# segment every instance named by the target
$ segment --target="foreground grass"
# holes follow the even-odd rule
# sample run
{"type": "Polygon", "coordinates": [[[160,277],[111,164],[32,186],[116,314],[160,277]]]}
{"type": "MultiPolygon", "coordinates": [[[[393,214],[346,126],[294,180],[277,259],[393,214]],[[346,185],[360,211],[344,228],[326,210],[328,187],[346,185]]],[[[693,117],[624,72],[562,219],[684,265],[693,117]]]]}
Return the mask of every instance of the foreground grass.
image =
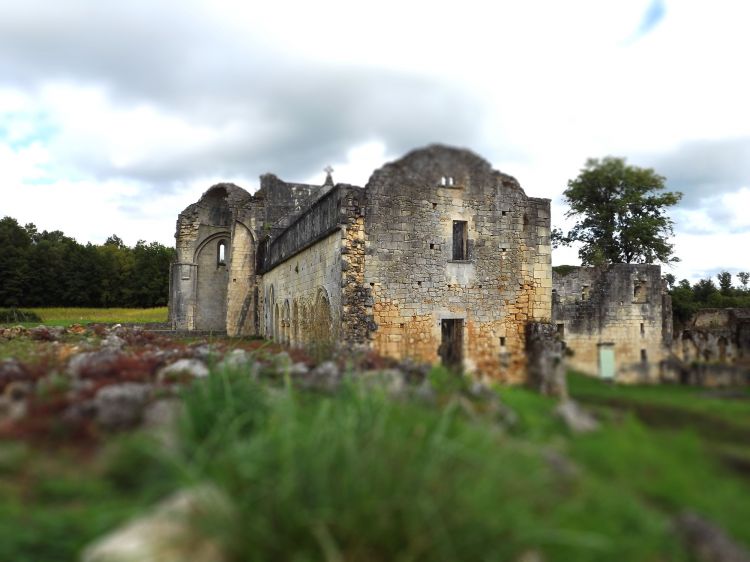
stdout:
{"type": "MultiPolygon", "coordinates": [[[[336,395],[305,394],[286,386],[273,388],[253,382],[244,373],[218,372],[186,389],[177,450],[164,452],[147,436],[129,436],[113,442],[106,453],[75,463],[63,454],[6,444],[0,450],[1,489],[8,497],[0,512],[0,560],[69,560],[83,544],[171,490],[209,480],[225,491],[235,505],[234,517],[206,527],[236,560],[513,560],[532,549],[548,560],[691,560],[671,529],[671,517],[688,508],[725,527],[734,538],[750,546],[748,478],[722,463],[702,434],[689,427],[649,427],[631,410],[601,406],[602,430],[581,437],[569,434],[551,414],[555,402],[520,388],[500,389],[501,396],[519,415],[519,423],[509,429],[466,410],[465,403],[439,385],[436,405],[394,399],[351,383],[336,395]]],[[[573,393],[610,393],[639,402],[638,389],[590,385],[573,383],[573,393]]],[[[704,398],[686,392],[679,400],[663,398],[692,412],[704,398]]],[[[653,396],[668,395],[671,389],[662,386],[653,396]]],[[[749,405],[734,414],[747,417],[749,405]]]]}
{"type": "MultiPolygon", "coordinates": [[[[24,309],[36,313],[42,320],[42,324],[66,326],[73,324],[104,323],[148,323],[167,322],[168,307],[158,307],[148,309],[126,308],[32,308],[24,309]]],[[[21,323],[27,326],[37,326],[39,322],[21,323]]]]}

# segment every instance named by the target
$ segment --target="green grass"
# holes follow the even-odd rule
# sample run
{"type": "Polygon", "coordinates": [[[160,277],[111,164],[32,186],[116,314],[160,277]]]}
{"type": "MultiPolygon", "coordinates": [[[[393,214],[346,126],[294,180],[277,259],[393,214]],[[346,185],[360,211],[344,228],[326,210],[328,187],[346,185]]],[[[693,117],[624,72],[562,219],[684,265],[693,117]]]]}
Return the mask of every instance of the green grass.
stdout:
{"type": "Polygon", "coordinates": [[[156,460],[149,452],[155,444],[142,436],[118,438],[99,456],[89,458],[86,453],[74,450],[33,448],[17,443],[0,441],[0,560],[19,562],[51,562],[76,560],[81,549],[111,528],[136,515],[173,488],[178,480],[170,471],[169,465],[156,460]]]}
{"type": "MultiPolygon", "coordinates": [[[[552,414],[556,401],[521,388],[499,388],[501,399],[518,413],[518,422],[509,429],[485,417],[472,415],[455,393],[464,388],[437,370],[429,376],[438,394],[436,405],[395,399],[351,381],[336,396],[297,391],[281,382],[276,386],[254,382],[243,372],[215,372],[184,391],[185,412],[180,421],[177,450],[166,453],[146,436],[135,435],[114,440],[105,452],[78,463],[69,453],[8,443],[0,445],[0,493],[11,499],[0,506],[0,560],[73,560],[82,545],[175,489],[209,481],[225,491],[234,504],[235,516],[209,531],[230,553],[230,560],[342,560],[349,561],[424,560],[513,560],[529,550],[538,550],[546,561],[650,560],[691,560],[671,528],[672,517],[688,508],[721,525],[735,539],[750,547],[750,478],[726,462],[726,441],[719,448],[707,428],[712,423],[742,431],[750,414],[750,401],[705,398],[704,391],[672,387],[621,387],[573,376],[570,393],[593,407],[603,421],[599,432],[573,436],[552,414]],[[671,425],[664,422],[652,424],[641,408],[682,412],[671,425]],[[704,421],[694,427],[686,422],[693,414],[704,421]]],[[[735,454],[742,455],[749,441],[732,443],[735,454]]]]}
{"type": "MultiPolygon", "coordinates": [[[[36,313],[42,320],[42,324],[66,326],[73,324],[104,323],[150,323],[167,322],[168,307],[159,307],[146,309],[128,308],[35,308],[23,309],[36,313]]],[[[37,326],[39,322],[20,323],[26,326],[37,326]]]]}

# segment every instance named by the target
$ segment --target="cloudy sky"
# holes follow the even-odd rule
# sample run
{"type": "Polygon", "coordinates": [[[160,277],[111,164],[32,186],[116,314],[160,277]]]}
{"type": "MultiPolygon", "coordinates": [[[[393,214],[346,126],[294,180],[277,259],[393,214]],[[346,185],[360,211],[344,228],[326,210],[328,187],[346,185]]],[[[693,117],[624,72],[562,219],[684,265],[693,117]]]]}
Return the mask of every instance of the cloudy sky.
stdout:
{"type": "MultiPolygon", "coordinates": [[[[588,157],[623,156],[632,164],[653,167],[686,196],[672,215],[676,223],[676,253],[683,260],[670,272],[694,280],[721,270],[750,270],[750,74],[748,68],[750,6],[747,2],[675,0],[488,2],[484,0],[260,2],[233,0],[130,0],[123,2],[68,0],[0,0],[0,214],[99,244],[114,232],[130,244],[141,238],[172,245],[176,215],[216,181],[232,181],[254,192],[260,174],[270,171],[289,181],[323,182],[325,165],[334,166],[334,180],[363,185],[373,169],[415,147],[436,141],[470,148],[519,180],[528,194],[553,199],[553,223],[563,225],[561,193],[588,157]]],[[[574,250],[557,250],[553,263],[576,263],[574,250]]]]}

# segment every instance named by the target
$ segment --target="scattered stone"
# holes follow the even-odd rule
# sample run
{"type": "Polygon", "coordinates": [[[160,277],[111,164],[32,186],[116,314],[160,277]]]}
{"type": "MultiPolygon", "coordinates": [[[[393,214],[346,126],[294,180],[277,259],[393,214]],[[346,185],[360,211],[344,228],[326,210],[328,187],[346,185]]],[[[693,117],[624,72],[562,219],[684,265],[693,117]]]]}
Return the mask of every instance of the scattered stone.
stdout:
{"type": "Polygon", "coordinates": [[[689,512],[684,512],[676,517],[674,523],[675,528],[687,547],[692,557],[701,562],[750,562],[750,554],[730,538],[724,530],[696,514],[689,512]]]}
{"type": "Polygon", "coordinates": [[[564,360],[565,344],[560,338],[555,325],[546,323],[531,322],[526,325],[526,354],[528,358],[528,385],[533,389],[544,395],[556,397],[564,401],[568,398],[565,362],[564,360]]]}
{"type": "Polygon", "coordinates": [[[290,356],[285,350],[281,352],[273,355],[270,359],[271,367],[279,373],[283,373],[287,372],[290,368],[292,366],[293,362],[290,356]]]}
{"type": "Polygon", "coordinates": [[[22,364],[17,359],[7,359],[0,362],[0,391],[4,389],[8,384],[14,381],[27,380],[28,376],[22,364]]]}
{"type": "Polygon", "coordinates": [[[436,393],[433,387],[427,379],[420,384],[413,388],[411,393],[413,398],[425,404],[434,405],[436,400],[436,393]]]}
{"type": "Polygon", "coordinates": [[[404,373],[405,382],[412,384],[418,384],[426,380],[429,372],[432,367],[431,365],[424,363],[417,362],[410,358],[406,358],[397,365],[397,369],[404,373]]]}
{"type": "Polygon", "coordinates": [[[229,559],[222,546],[208,529],[220,528],[225,525],[231,525],[233,512],[229,497],[214,486],[205,485],[197,488],[178,492],[157,505],[149,514],[136,519],[104,536],[85,548],[81,558],[82,562],[183,562],[189,560],[205,562],[222,562],[229,559]],[[208,518],[212,519],[212,525],[201,525],[208,518]]]}
{"type": "Polygon", "coordinates": [[[305,363],[301,362],[297,362],[292,365],[289,369],[289,373],[292,378],[305,376],[309,371],[309,369],[305,363]]]}
{"type": "Polygon", "coordinates": [[[124,347],[126,343],[124,339],[120,337],[117,333],[111,332],[103,339],[101,343],[102,349],[107,349],[119,351],[124,347]]]}
{"type": "Polygon", "coordinates": [[[61,419],[65,424],[71,427],[78,427],[82,425],[87,421],[95,418],[97,411],[95,400],[78,400],[80,401],[75,401],[68,406],[62,414],[61,419]]]}
{"type": "Polygon", "coordinates": [[[297,383],[303,388],[331,392],[337,390],[340,385],[342,377],[341,373],[336,363],[332,361],[325,361],[317,366],[307,374],[296,379],[297,383]]]}
{"type": "Polygon", "coordinates": [[[64,332],[64,328],[60,327],[50,327],[41,325],[31,329],[27,332],[32,339],[40,341],[57,341],[64,332]]]}
{"type": "Polygon", "coordinates": [[[30,382],[26,381],[13,381],[6,385],[2,396],[0,396],[0,420],[8,419],[13,420],[17,420],[26,416],[28,409],[27,400],[33,388],[30,382]]]}
{"type": "Polygon", "coordinates": [[[0,336],[6,339],[13,339],[19,337],[24,336],[28,334],[28,330],[21,326],[16,326],[8,328],[0,328],[0,336]]]}
{"type": "Polygon", "coordinates": [[[198,359],[194,359],[184,358],[162,368],[157,373],[157,382],[172,382],[179,379],[184,376],[189,376],[195,378],[203,378],[209,376],[209,369],[203,361],[198,359]]]}
{"type": "Polygon", "coordinates": [[[85,333],[86,333],[86,328],[79,324],[73,324],[66,330],[70,333],[77,335],[81,335],[85,333]]]}
{"type": "Polygon", "coordinates": [[[374,370],[364,371],[353,375],[355,379],[367,388],[380,388],[387,392],[391,396],[396,397],[404,395],[407,390],[406,377],[405,373],[398,369],[391,369],[374,370]]]}
{"type": "Polygon", "coordinates": [[[120,430],[135,427],[141,420],[143,409],[151,394],[152,385],[139,383],[123,383],[104,387],[98,391],[94,399],[94,404],[96,408],[96,423],[105,430],[120,430]]]}
{"type": "Polygon", "coordinates": [[[594,431],[599,428],[599,423],[592,415],[572,400],[563,400],[557,406],[554,411],[557,416],[561,418],[569,429],[574,433],[584,433],[594,431]]]}
{"type": "Polygon", "coordinates": [[[206,343],[202,343],[192,347],[193,356],[200,359],[208,359],[212,357],[217,357],[218,351],[215,347],[210,344],[206,343]]]}
{"type": "Polygon", "coordinates": [[[83,378],[97,378],[110,376],[115,370],[117,364],[123,356],[119,351],[112,349],[102,349],[95,351],[83,352],[76,355],[72,356],[68,363],[67,371],[72,377],[83,378]]]}
{"type": "Polygon", "coordinates": [[[177,398],[162,398],[148,404],[143,411],[142,422],[143,427],[148,430],[150,434],[154,436],[164,449],[175,451],[178,447],[178,442],[177,423],[184,407],[181,400],[177,398]]]}
{"type": "Polygon", "coordinates": [[[256,377],[260,368],[250,353],[241,349],[235,349],[226,354],[222,360],[217,364],[217,368],[221,370],[240,371],[247,371],[252,377],[256,377]]]}
{"type": "Polygon", "coordinates": [[[499,400],[498,394],[485,384],[479,381],[472,381],[468,388],[468,392],[471,397],[479,400],[486,401],[499,400]]]}

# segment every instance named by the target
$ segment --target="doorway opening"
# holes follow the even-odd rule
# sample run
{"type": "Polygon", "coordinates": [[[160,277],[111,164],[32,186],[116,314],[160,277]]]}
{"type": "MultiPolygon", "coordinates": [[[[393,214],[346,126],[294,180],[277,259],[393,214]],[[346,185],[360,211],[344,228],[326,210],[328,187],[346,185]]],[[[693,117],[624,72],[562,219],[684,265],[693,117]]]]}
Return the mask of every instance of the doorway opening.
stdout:
{"type": "Polygon", "coordinates": [[[463,329],[464,323],[463,319],[443,319],[441,322],[441,338],[440,355],[443,365],[453,370],[461,371],[463,362],[463,329]]]}

